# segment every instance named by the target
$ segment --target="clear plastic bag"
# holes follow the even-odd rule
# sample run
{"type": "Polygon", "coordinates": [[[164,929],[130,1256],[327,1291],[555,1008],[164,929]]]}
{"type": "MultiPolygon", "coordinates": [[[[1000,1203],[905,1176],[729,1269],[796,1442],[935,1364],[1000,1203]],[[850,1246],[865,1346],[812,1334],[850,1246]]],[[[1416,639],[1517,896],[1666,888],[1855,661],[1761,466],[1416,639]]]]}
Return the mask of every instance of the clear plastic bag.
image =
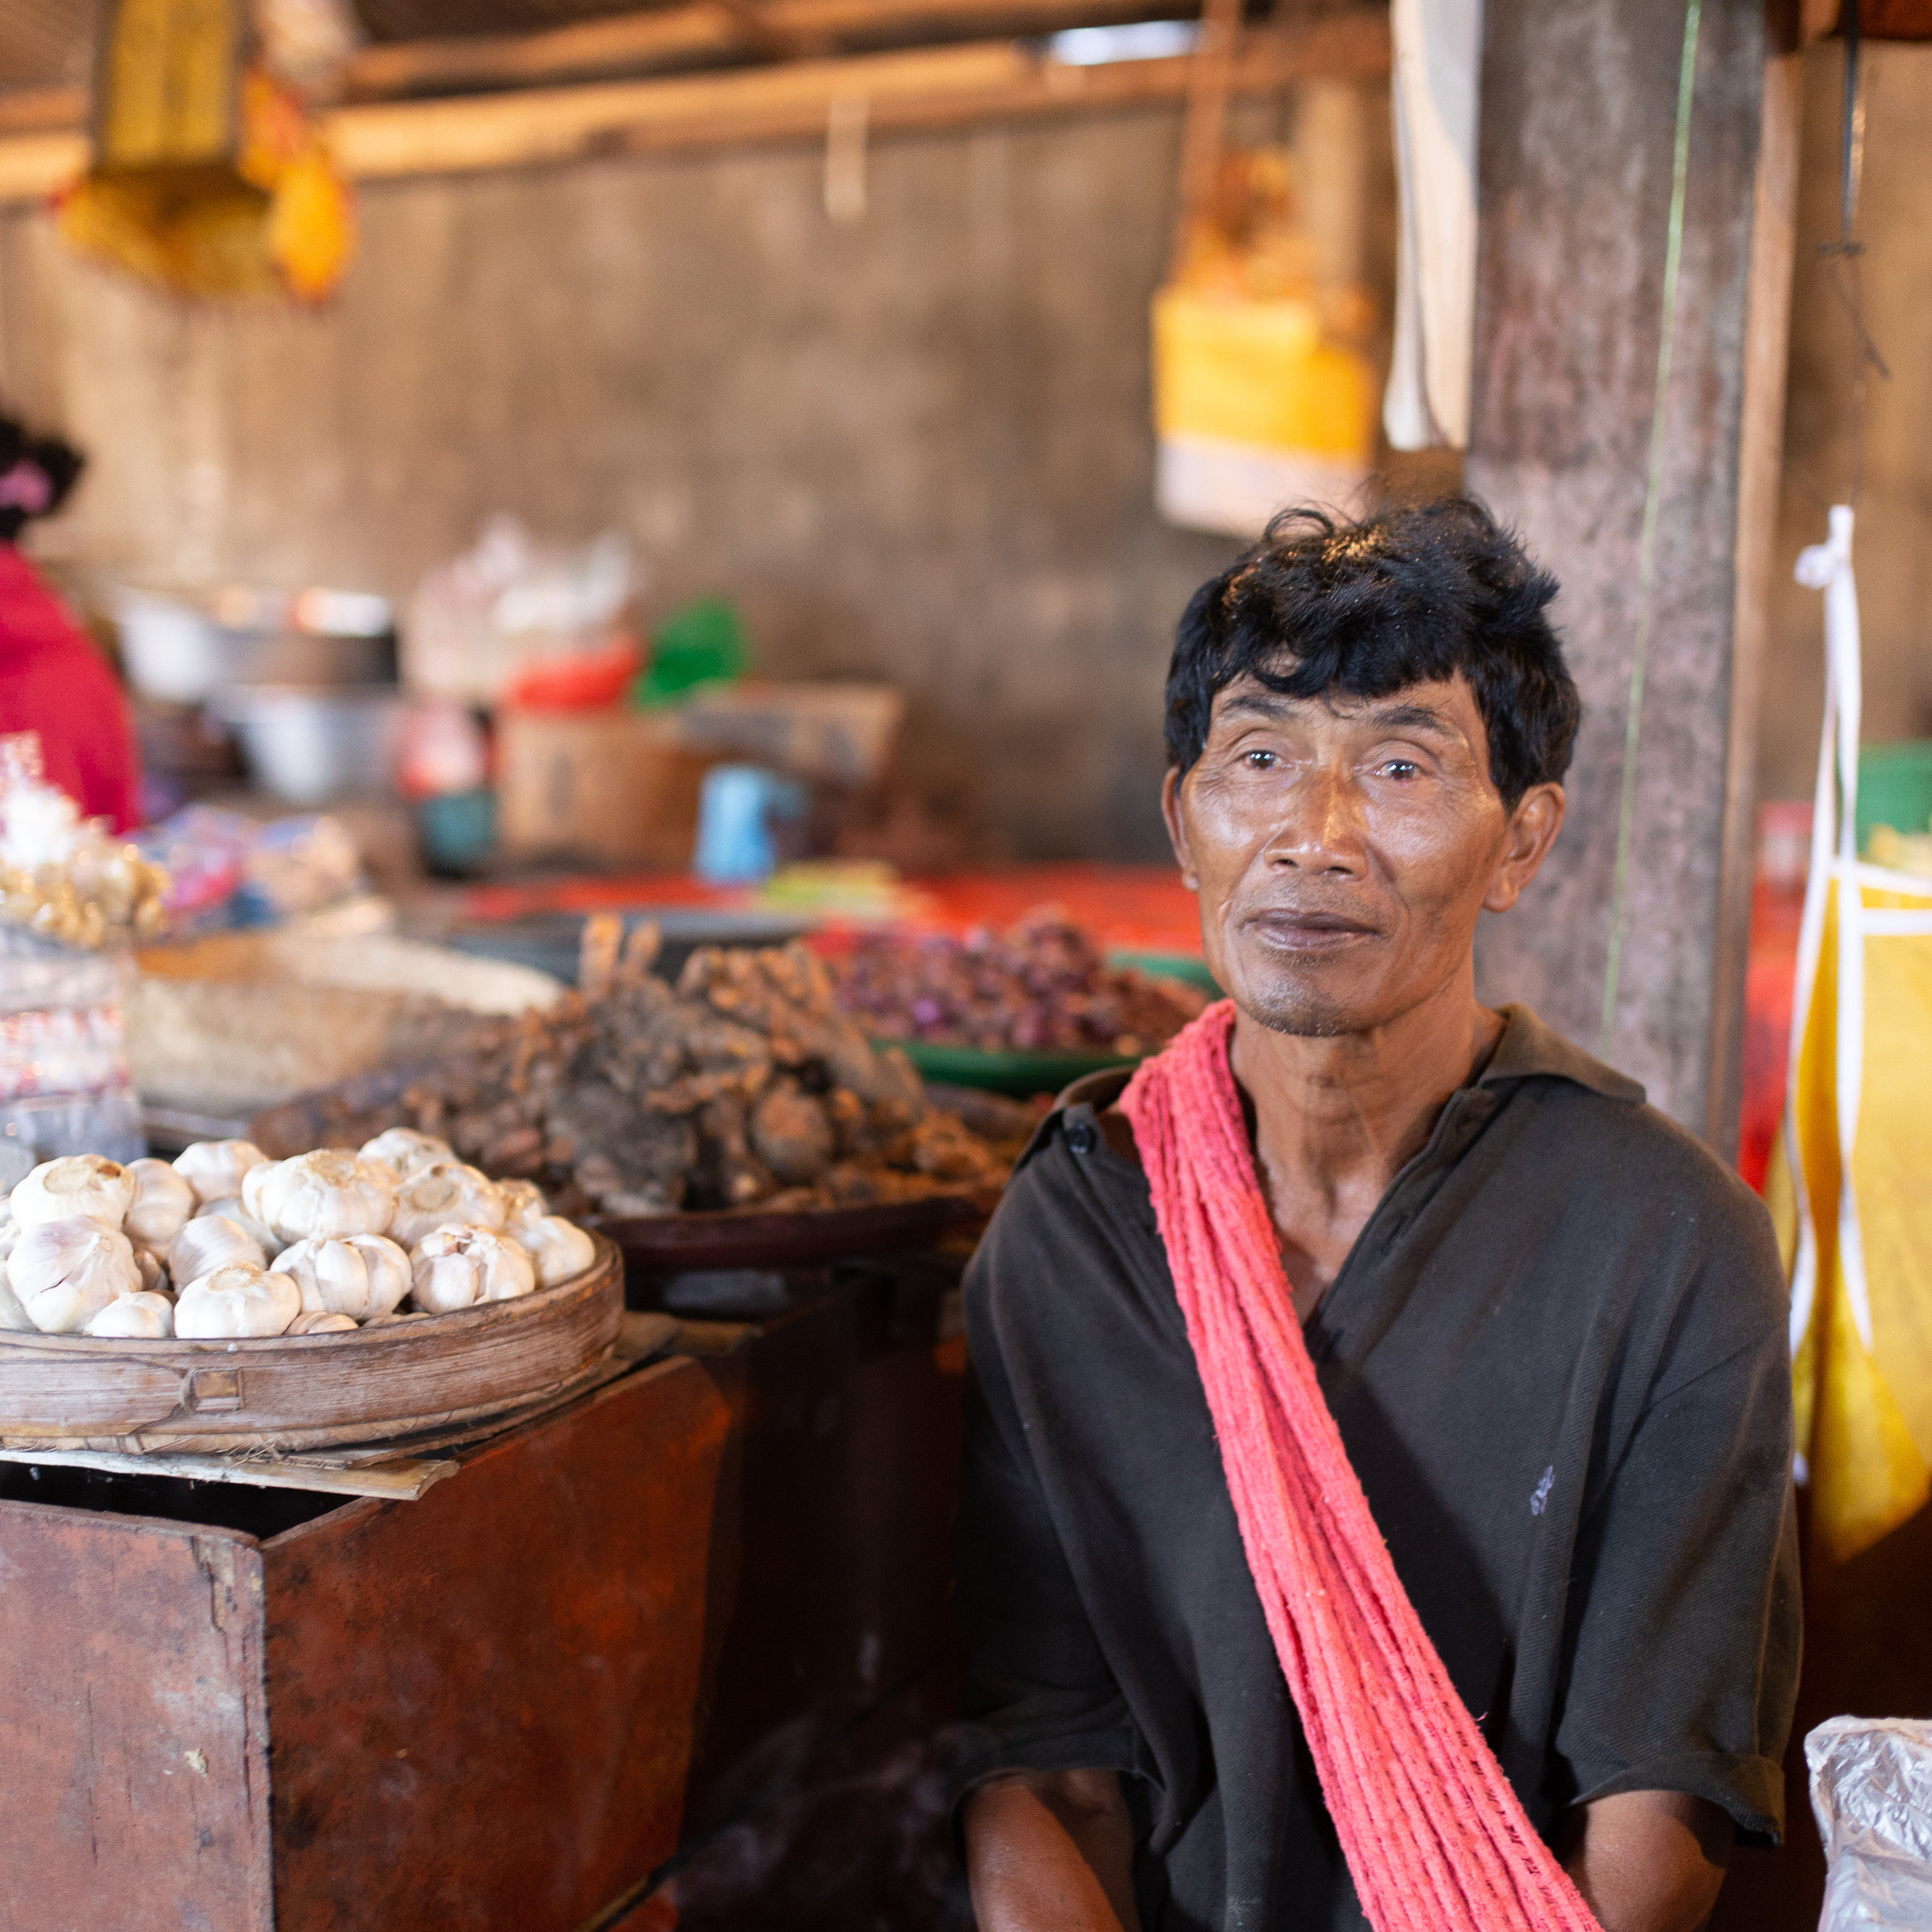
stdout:
{"type": "Polygon", "coordinates": [[[1820,1932],[1932,1932],[1932,1720],[1842,1716],[1817,1726],[1804,1740],[1812,1802],[1829,1866],[1820,1932]]]}

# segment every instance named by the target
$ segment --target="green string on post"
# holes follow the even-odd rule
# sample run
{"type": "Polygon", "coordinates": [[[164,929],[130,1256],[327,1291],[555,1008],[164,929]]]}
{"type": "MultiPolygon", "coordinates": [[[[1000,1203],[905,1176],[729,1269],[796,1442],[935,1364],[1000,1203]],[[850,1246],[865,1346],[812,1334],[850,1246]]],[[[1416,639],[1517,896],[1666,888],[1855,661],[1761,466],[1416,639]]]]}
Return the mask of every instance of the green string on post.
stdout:
{"type": "Polygon", "coordinates": [[[1604,978],[1597,1056],[1607,1061],[1611,1053],[1628,900],[1644,692],[1654,615],[1656,540],[1661,504],[1668,391],[1672,369],[1686,194],[1692,114],[1702,0],[1688,0],[1681,56],[1659,342],[1647,482],[1639,553],[1638,608],[1630,674],[1609,939],[1604,978]]]}

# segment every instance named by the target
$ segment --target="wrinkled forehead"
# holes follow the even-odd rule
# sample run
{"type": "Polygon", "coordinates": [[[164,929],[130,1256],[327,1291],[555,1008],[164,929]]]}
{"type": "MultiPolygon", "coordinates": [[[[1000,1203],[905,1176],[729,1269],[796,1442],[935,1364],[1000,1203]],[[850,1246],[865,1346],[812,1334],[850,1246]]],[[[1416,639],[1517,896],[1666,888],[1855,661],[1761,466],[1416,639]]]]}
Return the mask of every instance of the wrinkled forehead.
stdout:
{"type": "Polygon", "coordinates": [[[1246,717],[1320,719],[1436,732],[1475,743],[1485,737],[1480,709],[1466,679],[1459,672],[1449,679],[1413,682],[1383,692],[1350,692],[1337,684],[1307,695],[1277,687],[1291,680],[1298,660],[1285,651],[1255,672],[1243,671],[1215,692],[1211,716],[1213,723],[1246,717]]]}

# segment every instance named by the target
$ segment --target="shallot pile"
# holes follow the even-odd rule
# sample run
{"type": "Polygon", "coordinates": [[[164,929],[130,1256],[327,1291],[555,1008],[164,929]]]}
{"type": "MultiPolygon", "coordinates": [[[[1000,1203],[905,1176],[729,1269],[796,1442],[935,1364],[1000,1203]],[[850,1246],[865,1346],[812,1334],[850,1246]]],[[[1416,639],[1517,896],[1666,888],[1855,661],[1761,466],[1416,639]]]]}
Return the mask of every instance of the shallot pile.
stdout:
{"type": "Polygon", "coordinates": [[[126,1338],[264,1337],[346,1332],[364,1324],[430,1315],[519,1297],[580,1274],[595,1259],[592,1239],[574,1223],[551,1214],[542,1193],[527,1181],[497,1183],[457,1159],[447,1144],[406,1128],[380,1134],[357,1151],[325,1149],[274,1162],[245,1140],[195,1144],[172,1163],[148,1158],[124,1165],[96,1155],[67,1156],[38,1166],[13,1189],[0,1219],[0,1328],[126,1338]]]}
{"type": "Polygon", "coordinates": [[[1199,1013],[1204,1002],[1193,989],[1134,970],[1111,968],[1086,933],[1053,907],[1036,909],[1002,936],[981,929],[962,939],[942,934],[913,938],[884,934],[863,937],[841,967],[838,1000],[875,1038],[911,1039],[997,1051],[1043,1050],[1138,1056],[1157,1049],[1199,1013]]]}
{"type": "Polygon", "coordinates": [[[785,1209],[887,1202],[1000,1185],[1018,1146],[993,1146],[927,1100],[918,1075],[901,1053],[876,1051],[836,1007],[829,970],[806,949],[700,948],[687,960],[675,988],[651,974],[657,935],[641,927],[620,955],[621,927],[589,922],[580,991],[510,1024],[483,1050],[441,1063],[410,1084],[397,1107],[376,1116],[326,1113],[318,1123],[325,1138],[397,1117],[417,1129],[440,1134],[486,1172],[537,1179],[567,1211],[649,1216],[685,1209],[785,1209]]]}

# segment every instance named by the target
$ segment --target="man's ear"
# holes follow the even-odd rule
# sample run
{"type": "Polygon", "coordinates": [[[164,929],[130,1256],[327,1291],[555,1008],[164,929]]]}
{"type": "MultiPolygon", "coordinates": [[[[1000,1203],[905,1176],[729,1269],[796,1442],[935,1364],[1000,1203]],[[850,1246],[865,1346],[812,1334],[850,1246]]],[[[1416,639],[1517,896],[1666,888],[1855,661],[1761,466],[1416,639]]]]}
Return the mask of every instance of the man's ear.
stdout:
{"type": "Polygon", "coordinates": [[[1177,767],[1170,764],[1163,777],[1161,799],[1162,813],[1173,852],[1182,871],[1184,886],[1190,891],[1199,890],[1199,881],[1192,862],[1181,806],[1180,790],[1182,776],[1177,767]]]}
{"type": "Polygon", "coordinates": [[[1560,832],[1566,812],[1566,796],[1560,784],[1548,783],[1530,787],[1510,815],[1503,854],[1492,875],[1482,903],[1486,910],[1498,913],[1509,910],[1539,869],[1560,832]]]}

